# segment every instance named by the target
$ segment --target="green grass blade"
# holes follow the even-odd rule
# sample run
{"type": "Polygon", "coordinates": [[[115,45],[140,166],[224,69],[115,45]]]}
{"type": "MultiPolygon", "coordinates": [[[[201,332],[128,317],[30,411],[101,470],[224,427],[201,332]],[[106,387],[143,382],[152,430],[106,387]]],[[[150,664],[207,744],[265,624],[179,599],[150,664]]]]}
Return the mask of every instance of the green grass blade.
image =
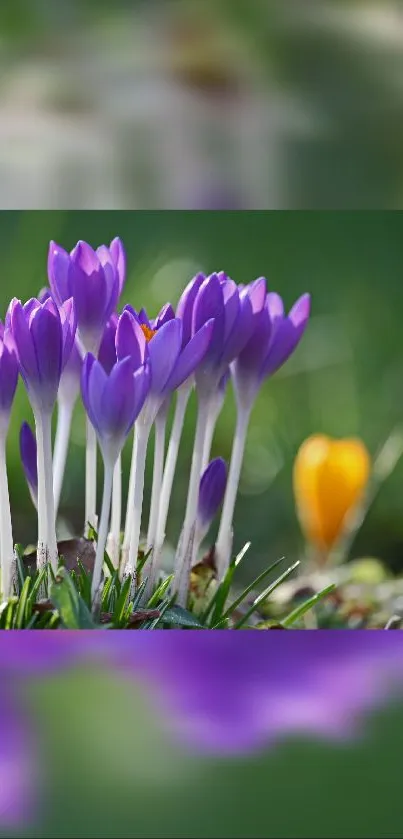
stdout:
{"type": "Polygon", "coordinates": [[[147,608],[152,608],[156,606],[158,602],[164,599],[165,592],[167,591],[175,575],[171,574],[168,578],[163,581],[151,597],[147,604],[147,608]]]}
{"type": "Polygon", "coordinates": [[[256,589],[261,582],[282,562],[284,561],[284,557],[280,557],[282,558],[277,559],[274,563],[262,572],[236,599],[228,608],[221,617],[225,618],[229,617],[238,607],[253,590],[256,589]]]}
{"type": "Polygon", "coordinates": [[[249,549],[251,543],[247,542],[239,553],[230,565],[224,578],[220,585],[218,586],[205,611],[201,617],[201,622],[205,624],[214,607],[214,616],[212,620],[212,623],[219,619],[226,602],[231,586],[235,571],[249,549]]]}
{"type": "Polygon", "coordinates": [[[249,619],[253,613],[265,599],[267,599],[280,584],[286,580],[299,565],[300,561],[299,560],[287,569],[273,582],[255,599],[251,607],[240,619],[235,625],[234,629],[240,629],[249,619]]]}
{"type": "Polygon", "coordinates": [[[332,583],[311,597],[288,614],[281,622],[282,626],[288,628],[301,618],[312,608],[336,588],[336,584],[332,583]]]}
{"type": "Polygon", "coordinates": [[[25,623],[27,618],[31,617],[30,602],[30,590],[32,581],[30,577],[27,577],[21,591],[14,621],[14,629],[21,629],[25,628],[25,623]]]}

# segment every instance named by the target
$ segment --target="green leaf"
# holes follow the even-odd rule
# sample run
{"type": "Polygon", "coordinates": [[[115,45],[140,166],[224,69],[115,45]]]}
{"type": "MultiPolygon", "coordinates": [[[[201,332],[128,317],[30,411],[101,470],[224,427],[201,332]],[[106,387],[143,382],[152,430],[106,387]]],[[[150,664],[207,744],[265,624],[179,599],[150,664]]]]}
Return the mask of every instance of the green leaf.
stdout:
{"type": "Polygon", "coordinates": [[[27,577],[21,591],[14,621],[14,629],[21,629],[25,628],[25,622],[28,616],[31,617],[30,600],[30,590],[32,581],[30,577],[27,577]]]}
{"type": "Polygon", "coordinates": [[[316,605],[316,604],[330,593],[336,589],[336,584],[332,583],[311,597],[306,601],[297,607],[285,618],[281,622],[283,626],[287,628],[291,626],[303,616],[307,612],[316,605]]]}
{"type": "Polygon", "coordinates": [[[96,626],[86,605],[78,593],[70,576],[64,568],[60,568],[57,577],[51,587],[50,597],[51,601],[59,613],[63,626],[67,629],[95,629],[96,626]]]}
{"type": "Polygon", "coordinates": [[[233,577],[236,569],[239,565],[250,547],[251,543],[247,542],[237,556],[231,563],[223,580],[216,590],[207,608],[201,617],[201,621],[205,624],[214,606],[215,607],[213,617],[211,623],[216,623],[219,619],[225,606],[231,586],[233,577]]]}
{"type": "Polygon", "coordinates": [[[116,626],[120,626],[123,620],[128,601],[131,583],[132,582],[131,577],[127,577],[123,584],[122,583],[120,594],[117,600],[113,616],[113,621],[116,626]]]}
{"type": "Polygon", "coordinates": [[[47,576],[48,569],[46,564],[37,575],[34,581],[30,597],[32,604],[36,603],[36,599],[39,591],[47,576]]]}
{"type": "Polygon", "coordinates": [[[139,629],[154,629],[160,624],[164,622],[164,615],[168,609],[172,604],[174,598],[167,597],[158,605],[159,615],[158,617],[152,619],[146,620],[139,625],[139,629]]]}
{"type": "Polygon", "coordinates": [[[147,604],[147,608],[152,608],[156,606],[159,601],[163,600],[165,592],[167,591],[173,579],[174,575],[172,574],[165,579],[155,591],[151,597],[147,604]]]}
{"type": "Polygon", "coordinates": [[[107,567],[108,570],[111,577],[113,577],[116,571],[116,570],[109,556],[105,550],[104,555],[104,563],[107,567]]]}
{"type": "Polygon", "coordinates": [[[204,629],[203,625],[192,613],[180,606],[174,605],[166,611],[163,617],[163,623],[172,624],[178,626],[196,629],[204,629]]]}
{"type": "Polygon", "coordinates": [[[136,569],[136,575],[140,574],[147,560],[150,556],[152,552],[152,548],[151,547],[148,551],[138,557],[136,569]]]}
{"type": "Polygon", "coordinates": [[[223,615],[223,617],[227,617],[232,614],[251,592],[258,587],[261,582],[282,562],[284,561],[284,557],[280,557],[282,558],[277,559],[274,563],[266,569],[249,585],[244,590],[228,608],[223,615]]]}
{"type": "Polygon", "coordinates": [[[80,588],[80,592],[84,600],[90,608],[91,602],[91,580],[81,560],[77,557],[77,565],[80,573],[77,576],[78,581],[80,588]]]}
{"type": "Polygon", "coordinates": [[[27,575],[27,572],[24,566],[23,558],[24,552],[22,545],[16,543],[14,549],[20,587],[24,586],[24,582],[27,575]]]}
{"type": "Polygon", "coordinates": [[[235,625],[234,629],[239,629],[246,623],[253,613],[266,598],[283,582],[288,578],[299,565],[300,561],[298,560],[284,572],[261,593],[254,601],[250,609],[241,618],[235,625]]]}

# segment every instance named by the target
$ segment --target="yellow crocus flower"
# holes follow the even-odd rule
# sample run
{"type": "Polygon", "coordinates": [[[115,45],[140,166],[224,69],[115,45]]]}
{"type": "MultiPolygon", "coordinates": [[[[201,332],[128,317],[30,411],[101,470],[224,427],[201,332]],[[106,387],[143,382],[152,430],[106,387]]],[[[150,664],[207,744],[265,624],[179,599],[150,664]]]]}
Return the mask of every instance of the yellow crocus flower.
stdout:
{"type": "Polygon", "coordinates": [[[369,479],[371,464],[369,453],[361,440],[353,438],[333,439],[323,434],[315,434],[304,441],[299,450],[294,464],[293,481],[297,512],[301,525],[307,539],[325,556],[343,533],[349,517],[362,499],[369,479]]]}

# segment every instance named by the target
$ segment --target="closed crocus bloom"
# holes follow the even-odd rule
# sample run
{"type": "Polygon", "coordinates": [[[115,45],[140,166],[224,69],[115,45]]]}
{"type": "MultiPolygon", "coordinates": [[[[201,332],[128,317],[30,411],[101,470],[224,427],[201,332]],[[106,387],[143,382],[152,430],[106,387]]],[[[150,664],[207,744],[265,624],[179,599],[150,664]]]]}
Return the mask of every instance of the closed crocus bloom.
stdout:
{"type": "Polygon", "coordinates": [[[260,278],[248,286],[238,287],[224,272],[208,276],[199,287],[193,307],[192,320],[192,332],[196,331],[210,318],[214,317],[214,328],[208,352],[198,370],[196,376],[196,383],[201,395],[205,398],[216,389],[229,364],[236,358],[253,334],[255,317],[264,305],[266,293],[266,282],[264,278],[260,278]]]}
{"type": "Polygon", "coordinates": [[[326,556],[341,536],[351,514],[362,499],[370,476],[371,463],[369,453],[361,440],[351,438],[336,440],[324,435],[318,434],[310,437],[301,445],[295,461],[293,477],[294,491],[298,515],[304,532],[307,538],[317,549],[319,553],[326,556]]]}
{"type": "Polygon", "coordinates": [[[153,329],[144,312],[139,315],[127,309],[121,314],[116,335],[116,347],[118,359],[130,355],[135,365],[146,358],[150,373],[150,388],[143,410],[137,424],[137,432],[133,454],[131,478],[128,499],[128,515],[126,519],[124,546],[125,551],[130,550],[127,560],[127,573],[133,573],[137,559],[143,493],[145,460],[150,430],[167,398],[193,374],[202,361],[208,349],[213,329],[213,320],[206,321],[193,335],[184,347],[182,339],[182,320],[172,317],[168,306],[168,318],[161,317],[162,324],[153,329]]]}
{"type": "Polygon", "coordinates": [[[23,306],[21,302],[15,299],[11,302],[6,320],[10,325],[16,347],[20,371],[26,387],[35,418],[37,446],[38,480],[38,564],[41,567],[49,561],[56,572],[58,554],[56,537],[51,432],[51,417],[58,394],[62,373],[71,355],[75,339],[76,327],[74,307],[71,299],[66,300],[58,309],[51,296],[42,302],[34,298],[30,300],[23,306]]]}
{"type": "Polygon", "coordinates": [[[27,422],[24,422],[21,427],[19,440],[20,446],[20,456],[25,476],[33,504],[37,507],[38,484],[37,461],[37,448],[35,435],[27,422]]]}
{"type": "Polygon", "coordinates": [[[266,279],[260,278],[247,286],[239,286],[223,272],[210,274],[200,284],[200,279],[193,281],[197,288],[196,295],[191,288],[193,296],[187,308],[192,310],[192,332],[198,331],[209,318],[214,318],[214,324],[208,350],[195,372],[195,379],[199,403],[191,470],[186,508],[180,543],[176,557],[176,580],[185,573],[183,569],[185,559],[189,565],[189,548],[192,530],[196,523],[198,491],[202,469],[208,456],[206,442],[206,438],[213,433],[215,422],[218,416],[216,395],[220,384],[227,371],[230,364],[238,355],[253,334],[256,317],[264,305],[266,294],[266,279]]]}
{"type": "Polygon", "coordinates": [[[109,248],[103,245],[95,250],[86,242],[79,241],[70,254],[54,242],[50,242],[48,258],[48,276],[53,295],[59,304],[68,298],[73,297],[77,318],[77,328],[79,337],[83,347],[86,351],[97,353],[107,321],[115,310],[123,286],[125,271],[125,261],[123,253],[123,246],[114,239],[115,245],[109,248]]]}
{"type": "Polygon", "coordinates": [[[104,462],[104,490],[96,557],[92,585],[92,595],[93,601],[97,597],[101,581],[103,560],[108,531],[112,492],[114,467],[130,431],[146,400],[150,384],[150,373],[148,364],[140,364],[134,370],[132,358],[127,357],[117,362],[108,376],[100,362],[89,353],[84,360],[82,375],[82,397],[88,415],[97,435],[104,462]]]}
{"type": "Polygon", "coordinates": [[[14,298],[9,307],[9,320],[17,352],[20,371],[28,392],[33,409],[50,413],[56,401],[62,373],[73,349],[76,327],[74,307],[71,299],[67,300],[58,308],[50,297],[42,304],[34,297],[24,305],[18,300],[14,298]]]}
{"type": "Polygon", "coordinates": [[[205,470],[200,482],[197,519],[202,538],[203,538],[218,511],[223,499],[225,490],[227,475],[226,463],[222,458],[218,457],[211,461],[205,470]]]}
{"type": "Polygon", "coordinates": [[[291,309],[287,316],[284,312],[284,303],[278,294],[272,292],[267,294],[265,306],[255,319],[253,333],[233,364],[233,373],[234,383],[237,399],[241,406],[250,409],[264,380],[278,370],[293,353],[301,339],[308,323],[310,311],[310,296],[306,294],[299,298],[291,309]]]}
{"type": "Polygon", "coordinates": [[[237,404],[237,420],[228,479],[221,520],[215,551],[219,577],[224,577],[228,566],[232,544],[232,524],[243,458],[250,415],[255,400],[263,381],[281,367],[295,350],[304,333],[309,319],[310,309],[310,296],[306,294],[299,298],[287,316],[284,312],[284,306],[281,297],[275,293],[268,293],[263,308],[255,313],[251,335],[231,365],[234,386],[237,404]]]}
{"type": "Polygon", "coordinates": [[[84,360],[82,375],[82,397],[87,412],[96,431],[101,450],[105,458],[114,463],[123,446],[133,424],[143,406],[149,387],[149,376],[147,366],[141,366],[134,373],[131,358],[126,358],[116,363],[108,375],[94,356],[88,354],[84,360]]]}

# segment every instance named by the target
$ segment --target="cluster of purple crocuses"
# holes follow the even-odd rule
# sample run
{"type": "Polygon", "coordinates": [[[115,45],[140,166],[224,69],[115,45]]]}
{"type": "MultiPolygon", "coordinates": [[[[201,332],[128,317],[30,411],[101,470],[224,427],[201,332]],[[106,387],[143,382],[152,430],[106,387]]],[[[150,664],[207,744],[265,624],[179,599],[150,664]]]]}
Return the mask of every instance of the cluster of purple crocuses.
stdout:
{"type": "Polygon", "coordinates": [[[268,291],[264,277],[245,285],[238,285],[224,273],[198,274],[188,283],[175,308],[167,303],[154,319],[128,305],[117,311],[126,276],[126,257],[122,242],[116,237],[109,246],[102,245],[95,250],[81,240],[70,253],[51,241],[48,256],[49,287],[25,304],[13,298],[0,333],[0,547],[3,598],[11,595],[13,586],[13,535],[7,483],[5,448],[10,413],[19,372],[24,382],[35,420],[35,436],[26,423],[20,431],[21,460],[38,514],[38,566],[57,568],[56,520],[68,449],[72,411],[80,391],[87,415],[85,527],[97,530],[97,549],[92,582],[93,603],[100,597],[105,547],[122,576],[135,580],[141,530],[145,528],[142,513],[146,451],[152,428],[155,435],[153,480],[150,515],[146,533],[148,596],[158,581],[168,513],[184,419],[190,393],[195,388],[198,405],[196,428],[183,526],[176,554],[172,586],[179,605],[186,605],[191,568],[212,521],[223,503],[215,555],[218,580],[224,577],[231,557],[233,517],[250,414],[261,384],[287,360],[300,341],[309,318],[310,298],[305,293],[286,315],[280,295],[268,291]],[[221,457],[210,462],[211,442],[230,379],[235,391],[237,412],[229,474],[221,457]],[[122,500],[121,452],[133,428],[133,449],[123,537],[121,540],[122,500]],[[97,517],[97,444],[104,463],[104,491],[99,523],[97,517]],[[166,417],[175,393],[176,401],[171,434],[166,452],[166,417]],[[56,437],[52,447],[51,422],[56,402],[58,414],[56,437]]]}

